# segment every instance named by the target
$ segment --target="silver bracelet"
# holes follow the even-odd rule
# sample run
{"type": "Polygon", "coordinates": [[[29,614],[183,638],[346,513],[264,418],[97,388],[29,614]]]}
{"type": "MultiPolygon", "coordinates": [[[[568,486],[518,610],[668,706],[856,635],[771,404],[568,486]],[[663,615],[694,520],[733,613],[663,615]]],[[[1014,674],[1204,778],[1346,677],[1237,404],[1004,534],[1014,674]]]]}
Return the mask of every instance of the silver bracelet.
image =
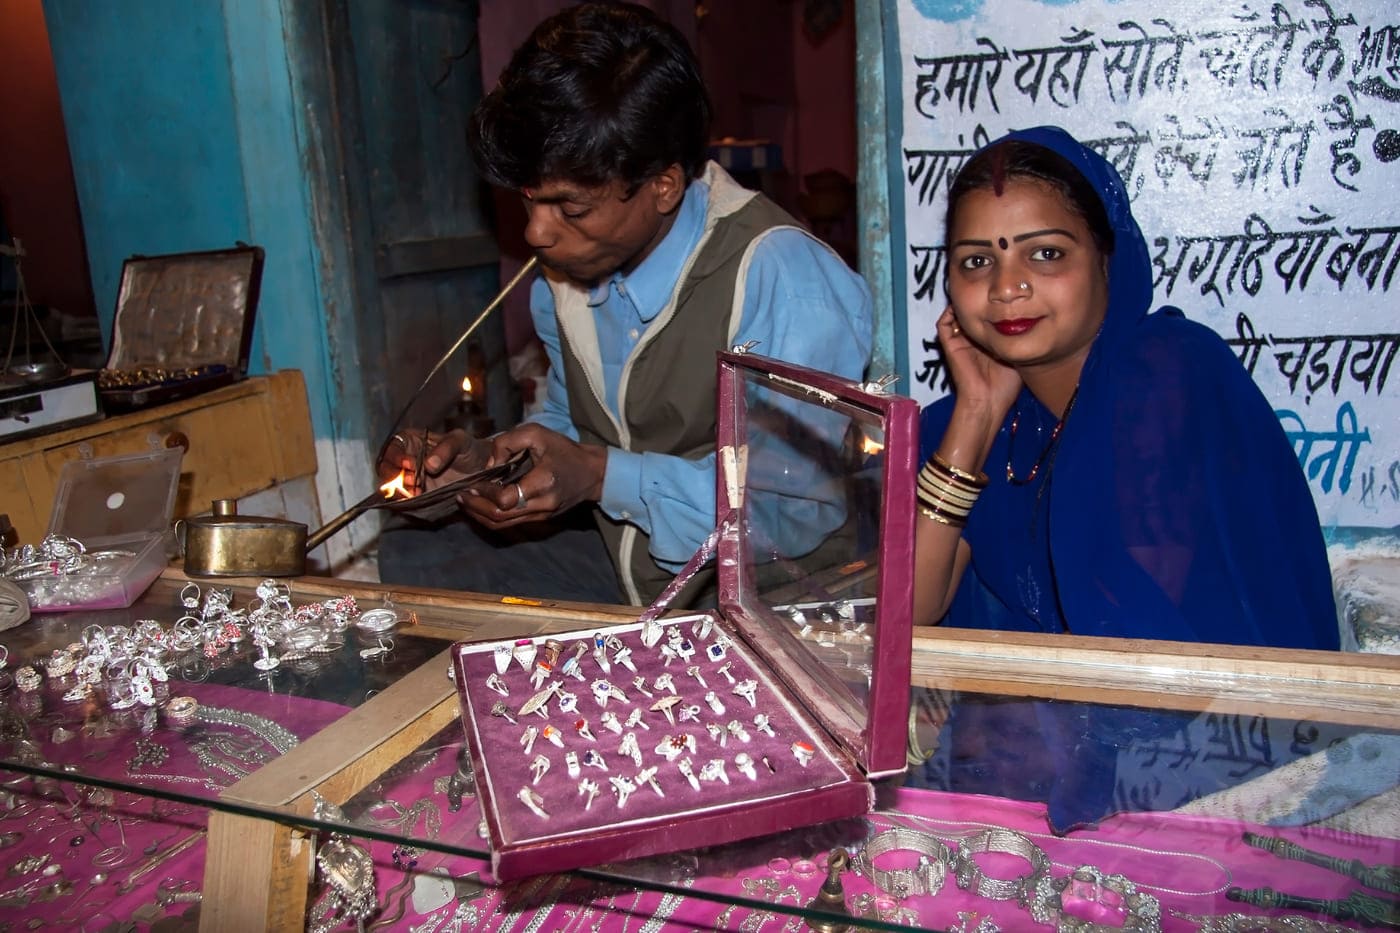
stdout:
{"type": "Polygon", "coordinates": [[[1028,907],[1033,919],[1042,924],[1054,924],[1058,933],[1161,933],[1160,904],[1155,897],[1138,891],[1135,884],[1122,875],[1106,875],[1098,868],[1086,865],[1076,869],[1068,876],[1054,880],[1045,874],[1038,879],[1028,907]],[[1078,897],[1102,905],[1119,907],[1124,913],[1123,923],[1117,926],[1101,924],[1063,912],[1063,894],[1068,888],[1078,897]],[[1109,892],[1113,897],[1104,899],[1104,892],[1109,892]]]}
{"type": "Polygon", "coordinates": [[[901,900],[914,895],[925,896],[936,894],[944,884],[948,867],[953,858],[948,846],[931,834],[905,827],[894,827],[880,833],[855,852],[850,863],[853,871],[869,880],[876,888],[901,900]],[[880,869],[873,863],[876,857],[895,850],[907,850],[919,853],[919,862],[914,868],[880,869]]]}
{"type": "Polygon", "coordinates": [[[965,890],[971,889],[980,896],[996,900],[1018,900],[1024,905],[1031,900],[1042,877],[1048,874],[1051,863],[1045,853],[1025,836],[1010,830],[998,828],[980,832],[961,841],[957,852],[951,859],[957,886],[965,890]],[[1012,879],[993,878],[986,875],[974,859],[974,854],[995,852],[1024,858],[1030,865],[1025,874],[1012,879]]]}
{"type": "Polygon", "coordinates": [[[1233,913],[1221,915],[1207,915],[1197,916],[1183,913],[1173,910],[1173,916],[1199,924],[1199,933],[1352,933],[1352,928],[1298,915],[1275,917],[1262,915],[1233,913]]]}
{"type": "MultiPolygon", "coordinates": [[[[641,927],[639,933],[658,933],[670,917],[684,902],[684,896],[668,892],[661,898],[649,919],[641,927]]],[[[694,878],[684,880],[681,886],[687,888],[693,886],[694,878]]]]}

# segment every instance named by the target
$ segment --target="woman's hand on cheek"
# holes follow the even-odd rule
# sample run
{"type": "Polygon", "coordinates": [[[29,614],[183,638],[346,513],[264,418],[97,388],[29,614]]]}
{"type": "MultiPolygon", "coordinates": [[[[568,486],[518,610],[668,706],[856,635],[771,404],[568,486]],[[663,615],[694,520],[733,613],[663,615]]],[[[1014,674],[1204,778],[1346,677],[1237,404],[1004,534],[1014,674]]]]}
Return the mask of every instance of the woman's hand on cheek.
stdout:
{"type": "Polygon", "coordinates": [[[997,419],[1011,408],[1023,384],[1021,377],[1015,369],[996,360],[969,340],[962,331],[950,304],[939,317],[936,327],[944,358],[961,403],[984,403],[997,419]]]}

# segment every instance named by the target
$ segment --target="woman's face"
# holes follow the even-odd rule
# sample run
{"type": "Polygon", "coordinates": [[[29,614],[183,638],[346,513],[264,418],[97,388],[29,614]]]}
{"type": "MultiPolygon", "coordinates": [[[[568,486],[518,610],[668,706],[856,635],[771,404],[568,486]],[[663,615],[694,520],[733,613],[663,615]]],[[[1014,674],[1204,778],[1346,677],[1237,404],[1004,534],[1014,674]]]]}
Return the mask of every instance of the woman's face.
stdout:
{"type": "Polygon", "coordinates": [[[1107,312],[1106,258],[1100,254],[1086,222],[1070,208],[1061,194],[1047,185],[1028,179],[1009,179],[1000,197],[990,188],[969,191],[957,205],[950,234],[948,288],[960,329],[976,344],[1002,362],[1019,369],[1073,370],[1074,381],[1107,312]]]}

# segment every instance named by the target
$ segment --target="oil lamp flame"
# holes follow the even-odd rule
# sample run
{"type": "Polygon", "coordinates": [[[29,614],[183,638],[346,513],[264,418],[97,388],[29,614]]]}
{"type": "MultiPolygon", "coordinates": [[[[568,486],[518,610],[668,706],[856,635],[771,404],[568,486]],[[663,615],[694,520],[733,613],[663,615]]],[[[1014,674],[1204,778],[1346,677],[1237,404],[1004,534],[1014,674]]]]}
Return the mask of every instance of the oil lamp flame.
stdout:
{"type": "Polygon", "coordinates": [[[409,498],[410,496],[405,484],[406,471],[401,470],[398,476],[381,485],[380,489],[386,499],[393,499],[397,496],[401,498],[409,498]]]}
{"type": "Polygon", "coordinates": [[[870,437],[864,437],[862,440],[862,452],[872,456],[880,453],[884,448],[884,444],[870,437]]]}

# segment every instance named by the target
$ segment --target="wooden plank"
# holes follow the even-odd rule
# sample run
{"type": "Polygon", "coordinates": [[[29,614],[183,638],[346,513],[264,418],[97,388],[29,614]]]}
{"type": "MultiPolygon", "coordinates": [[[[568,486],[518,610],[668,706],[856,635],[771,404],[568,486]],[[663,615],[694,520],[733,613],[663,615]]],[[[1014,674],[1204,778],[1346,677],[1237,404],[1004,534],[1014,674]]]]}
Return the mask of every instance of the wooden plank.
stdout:
{"type": "Polygon", "coordinates": [[[1304,651],[1143,640],[919,628],[915,628],[912,678],[916,686],[961,689],[1002,695],[1043,697],[1164,709],[1211,710],[1318,718],[1323,721],[1371,726],[1391,726],[1400,703],[1400,657],[1319,651],[1304,651]]]}
{"type": "Polygon", "coordinates": [[[148,409],[110,417],[100,421],[12,442],[0,448],[5,456],[21,456],[40,451],[64,446],[107,433],[115,426],[125,427],[154,422],[201,408],[262,393],[265,389],[265,377],[252,377],[201,395],[175,401],[148,409]]]}
{"type": "MultiPolygon", "coordinates": [[[[455,687],[447,675],[450,652],[445,651],[334,723],[221,793],[221,799],[270,810],[286,810],[309,817],[314,809],[313,789],[330,802],[341,805],[451,722],[459,713],[455,687]]],[[[206,897],[221,907],[208,917],[201,915],[201,931],[300,930],[307,907],[307,890],[313,868],[305,833],[269,818],[259,819],[211,811],[205,882],[206,897]]]]}
{"type": "Polygon", "coordinates": [[[304,387],[300,373],[289,371],[266,377],[255,377],[195,397],[0,446],[0,489],[22,542],[36,543],[45,532],[63,466],[85,454],[96,458],[149,451],[153,444],[186,448],[175,512],[177,518],[207,511],[213,498],[241,497],[293,479],[316,474],[316,459],[304,387]]]}
{"type": "Polygon", "coordinates": [[[46,495],[37,494],[31,487],[31,478],[24,468],[24,461],[19,459],[2,459],[0,463],[0,502],[16,531],[19,542],[36,543],[38,539],[31,534],[35,529],[41,534],[47,527],[50,516],[46,513],[40,515],[38,505],[52,503],[52,490],[46,495]],[[25,537],[26,531],[31,533],[25,537]]]}
{"type": "Polygon", "coordinates": [[[273,450],[277,481],[281,482],[305,476],[314,476],[318,467],[307,392],[303,376],[299,370],[282,370],[269,376],[267,383],[269,404],[265,408],[270,435],[278,438],[273,450]]]}
{"type": "Polygon", "coordinates": [[[474,234],[379,243],[375,252],[375,271],[381,279],[461,270],[494,265],[500,260],[500,250],[492,234],[474,234]]]}
{"type": "Polygon", "coordinates": [[[304,832],[270,820],[210,810],[199,926],[201,933],[244,933],[255,930],[296,930],[304,928],[308,891],[313,872],[312,843],[304,832]]]}
{"type": "Polygon", "coordinates": [[[310,815],[310,791],[317,790],[332,803],[343,803],[393,765],[405,757],[454,719],[457,713],[456,688],[447,675],[451,652],[444,651],[343,717],[222,792],[221,799],[267,807],[291,806],[299,814],[310,815]]]}

